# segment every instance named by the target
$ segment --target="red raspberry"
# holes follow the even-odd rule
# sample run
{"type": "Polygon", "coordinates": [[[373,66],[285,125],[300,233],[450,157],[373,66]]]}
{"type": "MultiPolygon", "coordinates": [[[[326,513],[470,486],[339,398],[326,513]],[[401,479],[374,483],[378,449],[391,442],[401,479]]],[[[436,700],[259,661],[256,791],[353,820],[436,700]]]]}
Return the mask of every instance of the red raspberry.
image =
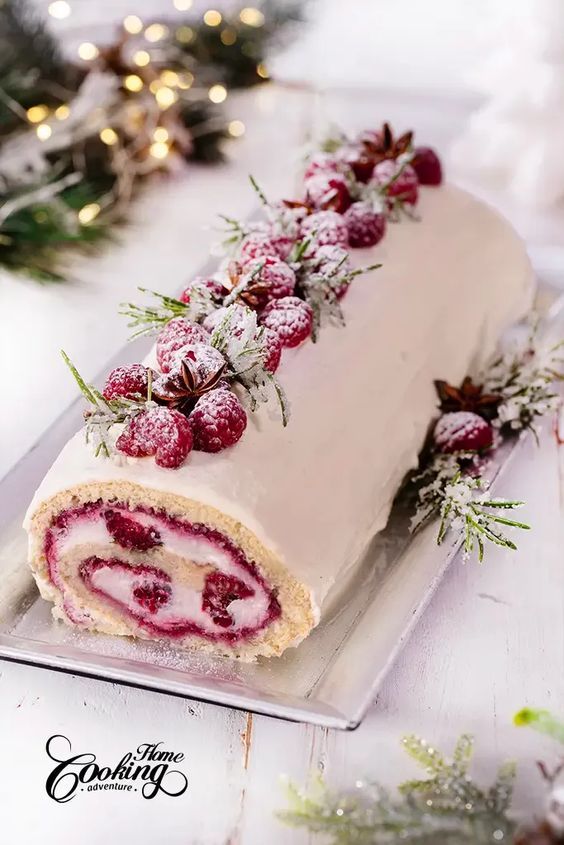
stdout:
{"type": "Polygon", "coordinates": [[[225,448],[233,445],[240,439],[247,425],[247,414],[234,393],[225,388],[221,387],[202,396],[198,401],[189,418],[189,422],[192,429],[195,449],[206,452],[218,452],[225,448]]]}
{"type": "Polygon", "coordinates": [[[305,180],[319,173],[339,173],[341,166],[339,161],[333,154],[322,152],[320,152],[313,155],[308,162],[304,174],[304,178],[305,180]]]}
{"type": "Polygon", "coordinates": [[[315,267],[316,271],[324,275],[332,277],[336,296],[339,300],[346,294],[350,286],[350,280],[347,278],[352,269],[348,250],[338,246],[327,245],[317,249],[312,259],[316,262],[315,267]]]}
{"type": "Polygon", "coordinates": [[[367,151],[363,145],[352,145],[347,147],[342,150],[341,155],[342,159],[352,171],[359,182],[366,183],[370,180],[375,166],[375,160],[367,151]]]}
{"type": "Polygon", "coordinates": [[[268,303],[261,315],[261,323],[277,334],[283,347],[294,348],[304,341],[311,335],[313,324],[313,312],[308,303],[294,296],[288,296],[268,303]]]}
{"type": "Polygon", "coordinates": [[[442,166],[439,158],[433,149],[428,147],[416,147],[412,165],[417,175],[420,184],[425,185],[439,185],[443,182],[442,166]]]}
{"type": "Polygon", "coordinates": [[[212,277],[196,277],[188,284],[179,297],[180,301],[189,304],[191,294],[194,289],[207,289],[215,301],[221,302],[223,298],[228,292],[227,288],[220,282],[212,277]]]}
{"type": "Polygon", "coordinates": [[[386,186],[385,191],[386,196],[399,199],[404,203],[415,205],[418,199],[418,188],[419,184],[416,172],[411,165],[404,166],[400,175],[394,179],[399,170],[402,166],[397,160],[385,159],[377,164],[375,167],[372,180],[381,186],[386,186]]]}
{"type": "Polygon", "coordinates": [[[312,258],[315,263],[315,269],[320,273],[324,275],[335,275],[346,274],[351,271],[350,259],[348,250],[340,246],[334,245],[327,245],[317,248],[312,258]]]}
{"type": "Polygon", "coordinates": [[[154,527],[144,525],[134,519],[128,517],[116,510],[108,509],[103,514],[106,524],[107,529],[114,541],[124,548],[145,551],[156,546],[162,545],[162,541],[159,533],[154,527]]]}
{"type": "Polygon", "coordinates": [[[346,246],[348,238],[347,226],[343,219],[343,216],[332,210],[317,211],[305,218],[301,228],[301,233],[304,238],[312,237],[315,243],[320,246],[325,245],[331,245],[346,246]]]}
{"type": "Polygon", "coordinates": [[[162,607],[169,603],[172,595],[172,591],[169,584],[148,580],[133,589],[133,596],[139,605],[152,614],[154,614],[162,607]]]}
{"type": "Polygon", "coordinates": [[[330,173],[320,172],[309,177],[305,180],[306,198],[316,209],[331,209],[339,213],[344,213],[351,203],[351,198],[345,177],[339,173],[330,173]]]}
{"type": "Polygon", "coordinates": [[[280,363],[282,350],[282,343],[277,333],[268,328],[264,327],[263,335],[263,339],[267,352],[264,364],[265,369],[272,374],[276,372],[280,363]]]}
{"type": "Polygon", "coordinates": [[[177,468],[182,464],[192,448],[193,443],[192,430],[186,417],[179,412],[165,407],[157,407],[140,413],[134,417],[116,441],[116,448],[123,453],[132,457],[138,457],[155,456],[156,465],[167,468],[177,468]]]}
{"type": "Polygon", "coordinates": [[[103,391],[103,396],[108,400],[119,398],[135,399],[140,397],[144,399],[147,397],[148,383],[148,376],[149,370],[141,364],[137,363],[131,365],[118,367],[112,370],[107,377],[103,391]]]}
{"type": "Polygon", "coordinates": [[[218,571],[214,571],[206,576],[202,598],[202,609],[211,615],[213,622],[222,627],[228,627],[233,623],[233,619],[228,610],[230,603],[236,600],[249,598],[254,595],[254,590],[236,577],[218,571]]]}
{"type": "Polygon", "coordinates": [[[270,235],[264,232],[253,232],[245,237],[242,241],[238,250],[237,259],[240,264],[244,266],[249,262],[259,258],[269,257],[274,258],[278,258],[277,245],[270,235]]]}
{"type": "Polygon", "coordinates": [[[174,361],[175,353],[185,345],[195,342],[208,343],[209,339],[206,331],[201,326],[182,317],[176,317],[169,321],[159,335],[156,344],[156,356],[159,367],[165,373],[169,372],[174,361]]]}
{"type": "Polygon", "coordinates": [[[355,202],[347,211],[343,217],[348,229],[348,242],[351,247],[361,248],[374,246],[383,238],[386,228],[386,219],[385,215],[374,211],[372,205],[366,202],[355,202]]]}
{"type": "Polygon", "coordinates": [[[460,451],[476,451],[491,448],[493,441],[493,428],[488,422],[475,413],[466,411],[457,411],[443,414],[436,424],[433,435],[436,446],[442,453],[450,453],[460,451]]]}
{"type": "Polygon", "coordinates": [[[250,285],[259,285],[265,287],[263,307],[269,299],[277,299],[293,294],[296,282],[295,273],[289,265],[277,258],[269,257],[262,257],[249,262],[244,266],[245,275],[256,274],[250,285]]]}

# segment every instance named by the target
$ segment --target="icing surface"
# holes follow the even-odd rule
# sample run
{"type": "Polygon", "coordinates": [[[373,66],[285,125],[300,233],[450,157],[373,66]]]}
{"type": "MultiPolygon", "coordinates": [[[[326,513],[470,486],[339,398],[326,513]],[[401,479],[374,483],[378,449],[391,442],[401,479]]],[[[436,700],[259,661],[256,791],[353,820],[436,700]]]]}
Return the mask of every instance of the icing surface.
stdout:
{"type": "Polygon", "coordinates": [[[319,608],[333,586],[358,559],[370,538],[385,526],[393,498],[406,472],[416,465],[418,452],[437,407],[433,379],[441,378],[456,384],[493,352],[498,336],[530,307],[533,278],[524,245],[505,220],[487,206],[457,188],[448,186],[421,190],[418,222],[406,220],[390,226],[386,237],[376,248],[351,251],[355,267],[381,260],[383,268],[355,279],[343,303],[346,328],[324,327],[316,344],[309,342],[284,353],[278,375],[289,399],[291,415],[287,429],[265,407],[250,416],[246,434],[237,445],[218,454],[191,453],[185,465],[175,470],[159,469],[151,458],[114,460],[93,457],[80,431],[62,451],[35,494],[28,515],[45,499],[78,483],[126,479],[151,488],[177,493],[217,508],[248,526],[311,591],[319,608]]]}

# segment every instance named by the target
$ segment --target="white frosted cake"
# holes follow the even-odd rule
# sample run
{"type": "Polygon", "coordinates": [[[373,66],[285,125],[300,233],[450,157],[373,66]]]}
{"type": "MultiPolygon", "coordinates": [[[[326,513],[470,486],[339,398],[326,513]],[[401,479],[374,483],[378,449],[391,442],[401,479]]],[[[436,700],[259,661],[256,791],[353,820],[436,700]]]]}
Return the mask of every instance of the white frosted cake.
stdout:
{"type": "MultiPolygon", "coordinates": [[[[245,233],[228,273],[195,283],[186,297],[186,316],[176,313],[151,357],[152,391],[145,406],[145,366],[111,375],[104,392],[109,404],[128,394],[131,407],[109,427],[108,456],[96,451],[80,430],[64,448],[36,492],[25,522],[30,535],[30,562],[42,596],[54,604],[54,614],[70,624],[105,633],[171,640],[179,646],[205,649],[248,659],[279,654],[308,635],[374,535],[385,527],[392,503],[404,476],[415,467],[437,404],[432,382],[439,377],[455,384],[490,356],[501,333],[528,310],[532,292],[531,270],[523,243],[498,213],[459,189],[446,185],[418,186],[417,220],[385,221],[399,209],[387,200],[412,166],[390,156],[376,157],[376,172],[399,167],[399,179],[359,179],[343,209],[340,179],[352,156],[348,147],[346,166],[319,157],[310,170],[304,204],[272,211],[264,226],[245,233]],[[244,410],[250,382],[221,338],[228,326],[234,345],[243,337],[237,321],[249,315],[251,328],[270,356],[284,350],[279,368],[269,359],[267,374],[275,372],[287,395],[288,425],[282,425],[272,402],[244,410]],[[333,261],[344,240],[365,213],[359,229],[374,246],[353,249],[329,275],[329,286],[319,278],[320,253],[333,261]],[[319,289],[331,323],[344,316],[345,326],[326,325],[319,289]],[[383,265],[354,278],[353,269],[377,263],[383,265]],[[377,181],[383,205],[365,191],[377,181]],[[205,287],[212,295],[197,302],[193,291],[205,287]],[[315,343],[308,337],[313,323],[321,326],[315,343]],[[324,198],[319,176],[329,171],[324,198]],[[123,383],[140,376],[139,389],[123,383]]],[[[413,206],[415,201],[405,188],[394,197],[413,206]]],[[[272,386],[268,375],[259,386],[272,386]]]]}

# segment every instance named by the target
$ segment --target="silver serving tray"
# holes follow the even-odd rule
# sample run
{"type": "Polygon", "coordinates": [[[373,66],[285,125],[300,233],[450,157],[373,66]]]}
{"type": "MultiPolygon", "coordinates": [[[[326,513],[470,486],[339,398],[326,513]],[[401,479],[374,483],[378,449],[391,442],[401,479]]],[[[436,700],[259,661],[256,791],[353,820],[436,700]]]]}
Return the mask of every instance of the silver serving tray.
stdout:
{"type": "MultiPolygon", "coordinates": [[[[396,506],[386,530],[374,539],[345,592],[309,637],[296,649],[289,649],[283,656],[251,664],[177,649],[167,644],[76,631],[52,619],[49,604],[41,599],[26,564],[26,536],[20,524],[33,492],[65,442],[81,426],[83,401],[79,398],[34,447],[0,483],[0,567],[2,574],[0,589],[0,658],[206,701],[286,719],[342,729],[356,728],[375,698],[387,672],[399,654],[459,550],[458,542],[436,547],[436,525],[432,525],[413,538],[408,531],[409,515],[396,506]]],[[[521,439],[503,445],[490,464],[489,473],[493,487],[520,449],[521,439]]],[[[126,346],[105,369],[142,359],[149,349],[150,340],[140,340],[126,346]]],[[[560,312],[560,300],[545,289],[543,310],[553,317],[560,312]]]]}

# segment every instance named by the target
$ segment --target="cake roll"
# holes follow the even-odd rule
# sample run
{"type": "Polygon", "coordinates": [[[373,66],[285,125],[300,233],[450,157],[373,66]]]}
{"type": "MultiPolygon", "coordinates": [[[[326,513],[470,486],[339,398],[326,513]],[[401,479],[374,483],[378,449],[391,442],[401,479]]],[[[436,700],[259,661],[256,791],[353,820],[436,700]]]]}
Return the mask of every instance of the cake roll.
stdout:
{"type": "Polygon", "coordinates": [[[153,457],[96,456],[79,431],[62,450],[36,492],[26,517],[30,563],[42,596],[54,605],[54,616],[79,627],[108,634],[167,640],[180,647],[196,648],[250,660],[278,655],[298,644],[313,630],[356,566],[372,537],[386,526],[393,500],[406,474],[417,466],[419,452],[436,411],[435,378],[457,384],[493,354],[498,337],[531,307],[532,275],[525,247],[510,225],[489,207],[458,188],[446,185],[420,190],[417,219],[389,225],[386,236],[375,246],[352,251],[352,266],[383,265],[355,279],[341,305],[346,325],[324,327],[316,341],[286,349],[277,375],[283,385],[291,415],[284,427],[266,404],[249,413],[245,433],[235,445],[217,453],[193,450],[185,463],[175,469],[159,466],[153,457]]]}

